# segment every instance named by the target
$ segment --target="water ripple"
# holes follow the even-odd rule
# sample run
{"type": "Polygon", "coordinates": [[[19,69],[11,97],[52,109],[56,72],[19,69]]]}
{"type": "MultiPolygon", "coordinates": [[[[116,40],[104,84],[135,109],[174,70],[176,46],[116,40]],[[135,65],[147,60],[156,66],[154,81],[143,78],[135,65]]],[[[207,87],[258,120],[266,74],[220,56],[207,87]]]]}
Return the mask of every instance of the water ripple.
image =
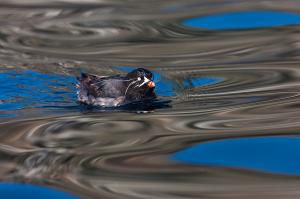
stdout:
{"type": "MultiPolygon", "coordinates": [[[[171,3],[154,2],[150,3],[133,1],[124,3],[118,1],[106,2],[93,1],[82,3],[75,1],[71,4],[70,2],[28,2],[15,1],[3,3],[1,14],[3,26],[0,32],[0,45],[4,51],[3,62],[11,62],[22,57],[21,61],[29,63],[40,61],[49,63],[49,59],[63,59],[92,62],[100,62],[107,65],[146,65],[167,66],[174,65],[178,66],[200,64],[206,65],[211,64],[237,63],[253,61],[263,61],[294,58],[298,56],[296,51],[291,54],[294,49],[298,49],[297,33],[288,28],[276,29],[269,29],[250,31],[217,31],[195,30],[182,24],[181,20],[192,17],[198,14],[200,18],[209,13],[224,12],[228,8],[239,6],[242,11],[244,7],[250,6],[241,1],[220,4],[216,2],[208,4],[191,1],[185,3],[178,1],[171,3]],[[34,5],[36,9],[29,10],[34,5]]],[[[249,5],[272,9],[272,6],[255,1],[249,5]]],[[[295,8],[292,3],[284,6],[295,8]]]]}
{"type": "MultiPolygon", "coordinates": [[[[256,144],[262,139],[270,140],[274,136],[281,138],[289,137],[292,144],[298,138],[300,129],[299,114],[300,73],[299,68],[299,26],[294,23],[277,24],[265,20],[262,27],[255,27],[240,29],[237,24],[224,22],[224,26],[234,28],[225,30],[214,28],[209,30],[199,26],[189,26],[186,22],[191,19],[206,19],[211,16],[229,15],[235,17],[232,13],[248,13],[253,10],[267,13],[298,13],[299,3],[294,1],[264,1],[256,0],[249,2],[237,0],[223,2],[212,0],[200,2],[196,0],[182,1],[105,1],[91,0],[87,1],[67,0],[50,1],[42,0],[14,0],[0,2],[0,132],[0,166],[1,182],[13,182],[35,184],[58,188],[83,198],[253,198],[294,198],[299,195],[299,177],[294,173],[280,172],[249,167],[249,158],[244,155],[247,165],[237,163],[229,164],[193,164],[172,159],[172,155],[179,154],[187,149],[211,143],[223,143],[232,140],[253,139],[256,144]],[[76,103],[76,76],[83,72],[105,75],[125,74],[136,67],[143,67],[153,71],[158,99],[145,108],[137,105],[108,109],[82,106],[76,103]]],[[[281,158],[275,160],[283,164],[298,164],[292,158],[284,162],[280,162],[285,157],[292,157],[297,150],[291,150],[288,144],[280,147],[281,158]]],[[[265,157],[278,157],[274,150],[264,151],[265,157]]],[[[228,144],[220,152],[221,156],[231,154],[228,144]]],[[[260,154],[264,149],[251,147],[251,152],[260,154]]],[[[233,153],[241,150],[235,142],[233,153]]],[[[252,159],[251,164],[257,165],[258,159],[252,159]]],[[[262,169],[266,162],[259,161],[262,169]]]]}

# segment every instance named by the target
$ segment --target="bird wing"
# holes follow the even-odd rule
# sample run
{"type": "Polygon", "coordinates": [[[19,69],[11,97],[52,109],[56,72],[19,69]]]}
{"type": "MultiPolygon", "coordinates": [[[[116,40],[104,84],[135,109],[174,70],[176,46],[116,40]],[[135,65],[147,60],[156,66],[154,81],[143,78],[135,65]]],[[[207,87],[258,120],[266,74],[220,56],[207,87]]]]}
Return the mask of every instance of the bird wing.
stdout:
{"type": "Polygon", "coordinates": [[[95,97],[100,97],[107,98],[105,97],[114,98],[124,96],[124,92],[126,88],[126,83],[124,83],[128,80],[119,76],[114,76],[110,77],[106,76],[99,76],[87,74],[82,74],[80,79],[79,80],[81,85],[86,89],[88,94],[92,95],[95,97]]]}

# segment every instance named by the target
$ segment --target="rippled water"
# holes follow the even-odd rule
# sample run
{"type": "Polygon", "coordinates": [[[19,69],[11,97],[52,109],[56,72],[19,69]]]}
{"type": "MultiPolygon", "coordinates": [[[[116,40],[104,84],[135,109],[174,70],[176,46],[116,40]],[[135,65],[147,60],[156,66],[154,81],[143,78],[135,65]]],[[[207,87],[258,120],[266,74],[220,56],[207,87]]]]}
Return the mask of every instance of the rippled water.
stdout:
{"type": "Polygon", "coordinates": [[[300,158],[299,154],[300,106],[299,96],[300,88],[300,39],[299,30],[300,18],[299,1],[238,1],[195,1],[145,1],[91,0],[87,1],[67,0],[48,1],[42,0],[2,0],[0,6],[0,170],[2,183],[23,183],[55,188],[81,198],[262,198],[299,198],[300,158]],[[154,72],[158,101],[146,107],[134,106],[115,108],[86,107],[76,102],[76,77],[81,71],[104,75],[124,74],[136,67],[144,67],[154,72]]]}

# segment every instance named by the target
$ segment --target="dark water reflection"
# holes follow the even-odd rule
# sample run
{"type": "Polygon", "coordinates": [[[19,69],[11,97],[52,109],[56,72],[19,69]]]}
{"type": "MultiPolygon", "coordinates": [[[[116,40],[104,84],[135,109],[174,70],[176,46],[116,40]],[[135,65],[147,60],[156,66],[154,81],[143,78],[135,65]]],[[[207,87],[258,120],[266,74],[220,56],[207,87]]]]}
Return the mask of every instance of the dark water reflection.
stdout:
{"type": "Polygon", "coordinates": [[[2,183],[15,182],[54,187],[82,198],[282,198],[299,198],[299,179],[298,142],[300,129],[299,110],[300,73],[299,66],[299,18],[298,14],[299,1],[227,1],[147,1],[53,1],[18,0],[14,1],[1,1],[0,6],[0,170],[2,183]],[[82,71],[105,75],[123,74],[135,67],[144,67],[153,71],[159,99],[146,107],[136,105],[114,109],[84,107],[76,103],[75,78],[82,71]],[[262,17],[261,23],[249,21],[249,14],[262,17]],[[213,24],[214,20],[221,20],[223,24],[213,24]],[[241,26],[246,21],[253,26],[241,26]]]}

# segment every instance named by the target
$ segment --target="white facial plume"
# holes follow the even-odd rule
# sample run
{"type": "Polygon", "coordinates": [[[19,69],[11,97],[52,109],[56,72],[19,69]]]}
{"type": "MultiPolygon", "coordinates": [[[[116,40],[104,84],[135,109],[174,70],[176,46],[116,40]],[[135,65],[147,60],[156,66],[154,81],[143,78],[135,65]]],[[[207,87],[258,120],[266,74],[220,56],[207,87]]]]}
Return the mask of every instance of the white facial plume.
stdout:
{"type": "Polygon", "coordinates": [[[144,75],[144,81],[139,85],[137,86],[140,87],[149,82],[150,80],[146,77],[144,75]]]}

